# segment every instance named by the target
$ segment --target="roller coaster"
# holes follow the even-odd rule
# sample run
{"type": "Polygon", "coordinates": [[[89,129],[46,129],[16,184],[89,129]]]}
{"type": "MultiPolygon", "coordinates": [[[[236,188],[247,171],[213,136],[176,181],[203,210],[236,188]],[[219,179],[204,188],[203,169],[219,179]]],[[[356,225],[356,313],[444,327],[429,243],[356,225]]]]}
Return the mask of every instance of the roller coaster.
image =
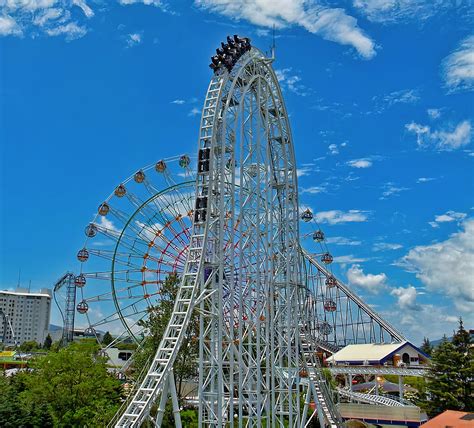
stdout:
{"type": "Polygon", "coordinates": [[[317,352],[333,353],[347,344],[404,341],[404,337],[335,276],[330,268],[333,258],[325,244],[325,235],[316,223],[311,209],[300,211],[297,180],[297,169],[290,124],[281,89],[272,64],[274,59],[251,45],[250,39],[235,35],[220,46],[211,60],[212,75],[205,98],[199,127],[197,157],[182,155],[161,160],[140,169],[119,184],[100,205],[96,216],[85,228],[86,241],[77,254],[81,268],[73,283],[79,295],[76,310],[87,319],[90,335],[106,329],[117,332],[115,341],[126,339],[140,343],[147,333],[142,326],[150,311],[160,300],[161,286],[170,274],[176,274],[180,281],[172,314],[155,355],[143,377],[109,426],[138,428],[147,419],[160,427],[166,404],[171,396],[176,427],[182,426],[173,371],[173,367],[194,313],[199,317],[199,367],[197,399],[200,427],[306,427],[318,419],[320,426],[340,427],[343,422],[321,367],[317,352]],[[309,250],[304,243],[307,237],[311,244],[309,250]],[[157,413],[150,414],[153,406],[157,407],[157,413]]]}

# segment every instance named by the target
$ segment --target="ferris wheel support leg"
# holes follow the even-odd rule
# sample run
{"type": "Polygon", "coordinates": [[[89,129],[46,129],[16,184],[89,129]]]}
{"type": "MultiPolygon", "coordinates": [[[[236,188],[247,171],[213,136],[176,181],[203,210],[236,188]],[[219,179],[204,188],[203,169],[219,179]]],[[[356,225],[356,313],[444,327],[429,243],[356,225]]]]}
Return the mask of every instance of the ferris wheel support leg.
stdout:
{"type": "Polygon", "coordinates": [[[174,419],[176,428],[182,428],[182,425],[180,415],[180,409],[177,394],[177,392],[176,387],[173,370],[169,376],[169,387],[171,395],[173,411],[174,419]]]}

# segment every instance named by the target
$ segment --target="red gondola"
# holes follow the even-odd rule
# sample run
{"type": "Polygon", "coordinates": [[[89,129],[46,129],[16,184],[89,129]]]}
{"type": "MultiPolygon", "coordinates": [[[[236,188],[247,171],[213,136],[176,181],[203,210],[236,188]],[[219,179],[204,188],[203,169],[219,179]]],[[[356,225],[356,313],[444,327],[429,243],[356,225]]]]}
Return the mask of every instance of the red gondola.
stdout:
{"type": "Polygon", "coordinates": [[[80,252],[77,253],[77,257],[80,262],[84,262],[88,260],[89,256],[89,252],[87,251],[88,250],[84,248],[78,251],[80,252]]]}

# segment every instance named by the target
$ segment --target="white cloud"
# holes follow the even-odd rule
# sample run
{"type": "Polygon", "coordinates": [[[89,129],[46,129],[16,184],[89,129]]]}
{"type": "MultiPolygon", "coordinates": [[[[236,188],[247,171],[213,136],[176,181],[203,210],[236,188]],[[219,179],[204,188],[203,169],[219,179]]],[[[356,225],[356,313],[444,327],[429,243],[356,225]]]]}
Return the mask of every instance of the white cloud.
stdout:
{"type": "MultiPolygon", "coordinates": [[[[457,212],[450,210],[443,214],[435,216],[435,224],[438,223],[454,222],[455,221],[459,222],[463,220],[467,217],[467,214],[463,213],[457,212]]],[[[432,226],[435,227],[437,226],[432,226]]]]}
{"type": "Polygon", "coordinates": [[[94,13],[91,8],[87,5],[85,0],[72,0],[73,4],[79,7],[83,12],[87,18],[90,18],[94,16],[94,13]]]}
{"type": "Polygon", "coordinates": [[[59,18],[63,15],[64,11],[63,9],[57,8],[51,8],[47,9],[41,14],[35,17],[33,21],[34,24],[41,27],[45,26],[46,24],[59,18]]]}
{"type": "Polygon", "coordinates": [[[368,168],[372,166],[374,164],[373,163],[370,159],[366,158],[362,158],[360,159],[355,159],[347,162],[348,165],[354,168],[368,168]]]}
{"type": "Polygon", "coordinates": [[[437,305],[437,306],[425,304],[417,304],[414,309],[397,307],[395,311],[382,311],[381,313],[386,319],[391,320],[395,325],[400,323],[403,327],[401,330],[415,343],[421,344],[423,338],[428,335],[431,340],[441,338],[444,334],[451,335],[458,323],[458,317],[453,315],[445,315],[453,313],[453,309],[450,307],[437,305]],[[427,334],[427,326],[429,326],[429,331],[427,334]]]}
{"type": "Polygon", "coordinates": [[[391,182],[388,182],[382,186],[383,191],[382,196],[378,199],[383,200],[388,198],[391,196],[398,196],[401,192],[409,190],[409,188],[404,187],[400,187],[391,182]]]}
{"type": "MultiPolygon", "coordinates": [[[[300,191],[301,194],[307,193],[310,194],[315,194],[328,192],[325,186],[312,186],[308,188],[301,188],[300,191]]],[[[298,171],[297,169],[297,173],[298,175],[298,171]]],[[[297,176],[301,176],[301,174],[297,176]]],[[[307,174],[302,174],[305,175],[307,174]]]]}
{"type": "Polygon", "coordinates": [[[365,290],[371,293],[375,294],[386,288],[387,277],[385,273],[375,274],[364,274],[363,269],[357,264],[351,266],[347,273],[348,282],[351,286],[355,286],[365,290]]]}
{"type": "Polygon", "coordinates": [[[456,305],[461,310],[469,309],[474,310],[474,217],[463,221],[461,230],[451,235],[447,240],[429,245],[413,247],[401,261],[400,264],[409,270],[415,272],[417,277],[426,287],[428,291],[439,292],[451,297],[456,305]]]}
{"type": "Polygon", "coordinates": [[[264,29],[260,28],[256,30],[256,32],[257,36],[262,37],[268,37],[270,34],[270,30],[268,29],[264,29]]]}
{"type": "Polygon", "coordinates": [[[362,242],[361,241],[348,239],[349,238],[334,236],[336,237],[330,237],[326,238],[326,242],[329,244],[333,244],[343,246],[357,246],[362,244],[362,242]]]}
{"type": "Polygon", "coordinates": [[[327,223],[332,225],[350,222],[364,222],[368,221],[370,213],[369,211],[354,210],[350,210],[345,212],[340,210],[332,210],[328,211],[322,211],[315,214],[315,220],[319,223],[327,223]]]}
{"type": "MultiPolygon", "coordinates": [[[[297,168],[296,173],[297,173],[297,177],[301,177],[310,175],[312,171],[312,168],[308,167],[304,167],[300,168],[297,168]]],[[[312,187],[314,188],[309,188],[314,190],[312,192],[308,190],[310,189],[306,189],[307,194],[308,193],[317,193],[319,192],[315,192],[316,187],[312,187]]],[[[302,190],[303,194],[305,191],[303,190],[302,190]]]]}
{"type": "Polygon", "coordinates": [[[58,3],[58,0],[5,0],[7,1],[2,1],[1,5],[9,10],[21,10],[27,12],[34,12],[40,9],[45,9],[51,7],[56,3],[58,3]]]}
{"type": "Polygon", "coordinates": [[[126,40],[128,47],[133,47],[141,43],[142,41],[142,35],[139,33],[131,33],[127,35],[126,40]]]}
{"type": "Polygon", "coordinates": [[[410,285],[404,289],[403,287],[395,288],[390,292],[391,295],[397,297],[398,306],[402,309],[418,310],[420,307],[416,302],[417,292],[416,288],[410,285]]]}
{"type": "Polygon", "coordinates": [[[456,50],[445,58],[442,65],[442,71],[446,86],[452,92],[464,90],[470,90],[474,89],[474,36],[469,36],[462,41],[456,50]]]}
{"type": "Polygon", "coordinates": [[[461,148],[469,144],[471,140],[471,122],[468,120],[464,120],[458,124],[455,128],[432,131],[430,126],[418,124],[414,122],[405,125],[405,128],[410,132],[416,134],[417,138],[417,143],[420,148],[432,147],[441,151],[449,151],[461,148]]]}
{"type": "Polygon", "coordinates": [[[339,154],[339,150],[337,144],[330,144],[328,147],[329,151],[331,155],[335,155],[339,154]]]}
{"type": "Polygon", "coordinates": [[[431,119],[436,119],[440,117],[441,115],[441,109],[431,108],[427,110],[427,114],[429,115],[431,119]]]}
{"type": "Polygon", "coordinates": [[[383,101],[388,105],[386,106],[391,106],[397,104],[412,104],[417,102],[420,98],[418,94],[415,90],[411,89],[403,89],[405,90],[394,91],[388,94],[383,97],[383,101]]]}
{"type": "Polygon", "coordinates": [[[69,23],[52,28],[46,29],[46,33],[51,36],[65,35],[67,40],[74,40],[83,37],[87,32],[87,28],[80,26],[74,22],[69,22],[69,23]]]}
{"type": "Polygon", "coordinates": [[[373,251],[380,251],[395,250],[399,249],[403,247],[401,244],[389,243],[382,242],[378,242],[373,245],[373,251]]]}
{"type": "Polygon", "coordinates": [[[156,6],[157,7],[163,8],[165,7],[164,3],[160,0],[118,0],[118,2],[122,5],[140,4],[156,6]]]}
{"type": "Polygon", "coordinates": [[[387,109],[397,104],[413,104],[417,103],[420,99],[420,97],[415,89],[404,89],[402,90],[394,91],[385,95],[381,96],[375,96],[371,99],[375,104],[375,113],[382,113],[387,109]]]}
{"type": "Polygon", "coordinates": [[[441,10],[450,8],[456,2],[451,2],[444,0],[353,0],[353,5],[371,21],[382,23],[394,23],[400,21],[404,22],[415,19],[421,21],[427,20],[441,10]]]}
{"type": "Polygon", "coordinates": [[[417,179],[417,183],[424,183],[436,180],[435,178],[431,177],[421,177],[417,179]]]}
{"type": "Polygon", "coordinates": [[[2,9],[2,16],[0,16],[0,36],[11,35],[21,36],[25,34],[31,34],[33,38],[38,35],[38,29],[42,34],[52,36],[64,36],[68,40],[73,40],[84,36],[87,32],[87,28],[78,21],[71,18],[74,9],[80,8],[85,17],[90,18],[95,15],[91,8],[87,5],[86,0],[12,0],[0,1],[2,9]]]}
{"type": "Polygon", "coordinates": [[[196,107],[192,108],[187,115],[192,117],[200,114],[201,112],[201,110],[196,107]]]}
{"type": "Polygon", "coordinates": [[[367,261],[367,259],[355,256],[351,254],[350,255],[346,255],[334,257],[333,263],[338,263],[342,265],[357,263],[361,263],[367,261]]]}
{"type": "Polygon", "coordinates": [[[14,35],[18,36],[22,35],[22,31],[15,19],[14,20],[11,16],[4,14],[6,15],[0,16],[0,36],[14,35]]]}
{"type": "Polygon", "coordinates": [[[195,4],[201,7],[236,20],[246,20],[255,25],[269,28],[275,25],[276,29],[296,25],[301,26],[311,33],[316,34],[327,40],[354,47],[361,56],[368,59],[376,55],[374,41],[369,37],[358,27],[356,19],[346,14],[344,10],[339,8],[325,8],[313,0],[256,0],[252,1],[244,0],[195,0],[195,4]]]}
{"type": "Polygon", "coordinates": [[[100,216],[100,221],[96,224],[100,227],[102,227],[110,231],[118,233],[120,231],[111,220],[104,216],[100,216]]]}
{"type": "Polygon", "coordinates": [[[292,68],[286,68],[280,69],[275,70],[276,75],[278,80],[282,86],[288,88],[288,90],[298,95],[303,96],[307,96],[308,92],[307,88],[301,83],[301,77],[296,74],[292,72],[292,68]]]}
{"type": "Polygon", "coordinates": [[[181,105],[185,104],[185,100],[180,99],[176,99],[170,102],[173,104],[181,105]]]}

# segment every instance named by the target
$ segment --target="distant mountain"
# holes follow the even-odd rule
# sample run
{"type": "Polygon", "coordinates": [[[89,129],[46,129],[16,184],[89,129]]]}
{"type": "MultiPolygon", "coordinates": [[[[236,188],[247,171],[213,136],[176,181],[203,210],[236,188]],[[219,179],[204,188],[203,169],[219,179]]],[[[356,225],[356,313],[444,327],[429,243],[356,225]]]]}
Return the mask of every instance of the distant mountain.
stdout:
{"type": "Polygon", "coordinates": [[[52,324],[50,324],[49,327],[49,331],[53,332],[55,331],[62,330],[62,328],[63,327],[52,324]]]}
{"type": "MultiPolygon", "coordinates": [[[[430,341],[430,342],[433,347],[437,347],[438,346],[442,343],[443,339],[442,337],[441,339],[439,339],[434,341],[430,341]]],[[[449,337],[448,336],[447,341],[451,342],[453,338],[454,337],[449,337]]]]}

